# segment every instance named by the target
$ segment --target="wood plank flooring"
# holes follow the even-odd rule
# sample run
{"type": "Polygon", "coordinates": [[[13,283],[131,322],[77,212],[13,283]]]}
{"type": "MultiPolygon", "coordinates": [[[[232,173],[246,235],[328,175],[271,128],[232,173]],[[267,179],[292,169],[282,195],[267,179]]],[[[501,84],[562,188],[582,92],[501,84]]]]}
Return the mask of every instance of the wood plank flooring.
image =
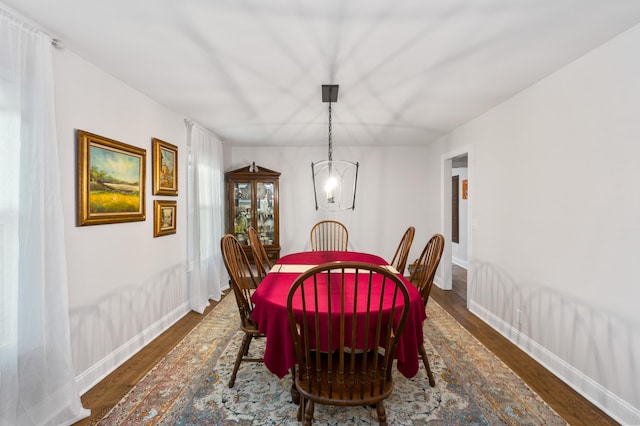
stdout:
{"type": "MultiPolygon", "coordinates": [[[[479,340],[500,358],[533,389],[571,425],[617,425],[617,423],[545,369],[501,335],[487,325],[466,309],[466,270],[454,265],[453,276],[453,291],[444,291],[434,286],[430,296],[447,311],[479,340]]],[[[216,302],[211,305],[203,315],[192,312],[187,315],[81,397],[84,407],[91,410],[91,416],[75,424],[74,426],[96,425],[108,412],[140,380],[176,345],[210,312],[216,302]]]]}

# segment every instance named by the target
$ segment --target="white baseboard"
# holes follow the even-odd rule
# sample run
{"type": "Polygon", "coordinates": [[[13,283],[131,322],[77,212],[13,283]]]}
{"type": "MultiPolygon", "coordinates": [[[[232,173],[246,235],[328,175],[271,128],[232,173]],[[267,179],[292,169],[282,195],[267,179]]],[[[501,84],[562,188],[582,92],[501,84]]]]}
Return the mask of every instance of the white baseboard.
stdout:
{"type": "Polygon", "coordinates": [[[452,263],[465,269],[468,269],[468,264],[466,260],[461,259],[454,256],[452,256],[452,263]]]}
{"type": "Polygon", "coordinates": [[[75,377],[80,393],[83,394],[125,362],[180,319],[190,311],[188,302],[186,302],[163,317],[95,364],[75,377]]]}
{"type": "Polygon", "coordinates": [[[620,398],[539,344],[475,302],[470,302],[469,310],[485,322],[563,381],[619,423],[633,425],[640,424],[640,410],[620,398]]]}

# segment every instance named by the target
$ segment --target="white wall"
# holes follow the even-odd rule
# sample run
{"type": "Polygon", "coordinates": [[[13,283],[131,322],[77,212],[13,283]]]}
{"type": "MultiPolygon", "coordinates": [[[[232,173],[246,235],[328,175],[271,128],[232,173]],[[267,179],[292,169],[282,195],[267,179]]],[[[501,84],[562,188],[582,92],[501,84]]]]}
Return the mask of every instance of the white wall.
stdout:
{"type": "MultiPolygon", "coordinates": [[[[640,236],[640,168],[636,164],[640,152],[640,25],[623,34],[448,135],[432,146],[426,160],[428,168],[438,168],[444,153],[470,145],[474,154],[469,166],[474,173],[470,188],[472,234],[469,279],[471,309],[606,411],[625,424],[640,424],[640,308],[640,270],[637,266],[640,236]]],[[[440,196],[440,191],[429,184],[427,197],[434,200],[440,196]]]]}
{"type": "Polygon", "coordinates": [[[74,364],[80,388],[84,392],[188,311],[186,277],[186,130],[182,118],[93,66],[69,51],[54,50],[54,63],[57,123],[69,282],[71,335],[74,364]],[[146,221],[138,222],[76,227],[76,129],[81,129],[147,150],[146,207],[146,221]],[[151,142],[153,136],[179,146],[179,197],[157,197],[152,195],[151,142]],[[178,199],[177,234],[153,238],[153,199],[178,199]]]}

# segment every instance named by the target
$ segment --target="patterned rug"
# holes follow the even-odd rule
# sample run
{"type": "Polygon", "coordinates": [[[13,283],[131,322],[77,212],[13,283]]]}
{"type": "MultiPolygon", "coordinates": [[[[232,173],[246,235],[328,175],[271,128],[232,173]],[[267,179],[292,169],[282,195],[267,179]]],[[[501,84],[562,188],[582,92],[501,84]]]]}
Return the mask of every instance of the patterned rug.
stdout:
{"type": "MultiPolygon", "coordinates": [[[[100,425],[283,425],[296,424],[297,406],[292,403],[290,394],[291,378],[286,377],[280,380],[260,363],[242,363],[233,389],[226,387],[242,335],[237,326],[238,318],[234,296],[230,294],[221,301],[190,334],[132,389],[101,421],[100,425]]],[[[389,425],[567,425],[560,417],[511,370],[480,343],[432,299],[427,308],[428,318],[424,325],[425,345],[437,386],[430,388],[423,366],[415,377],[408,379],[394,370],[394,392],[385,402],[389,425]]],[[[375,410],[364,407],[333,407],[316,404],[314,425],[362,425],[377,424],[375,410]]],[[[263,349],[264,338],[251,343],[251,355],[258,356],[263,349]]]]}

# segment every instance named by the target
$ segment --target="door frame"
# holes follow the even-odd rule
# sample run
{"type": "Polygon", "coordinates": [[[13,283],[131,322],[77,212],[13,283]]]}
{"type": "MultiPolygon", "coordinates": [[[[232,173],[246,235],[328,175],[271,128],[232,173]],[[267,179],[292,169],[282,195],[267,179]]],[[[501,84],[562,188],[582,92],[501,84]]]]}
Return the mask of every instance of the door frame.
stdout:
{"type": "Polygon", "coordinates": [[[473,146],[464,146],[446,153],[441,156],[441,232],[445,239],[445,243],[438,273],[434,282],[439,287],[444,290],[452,290],[452,221],[451,216],[452,212],[451,201],[452,194],[451,187],[452,165],[452,158],[467,154],[468,159],[467,178],[470,184],[469,195],[467,201],[467,222],[459,225],[467,227],[467,290],[467,308],[470,303],[470,294],[472,271],[473,266],[472,257],[472,240],[473,206],[473,186],[475,182],[473,179],[473,146]]]}

